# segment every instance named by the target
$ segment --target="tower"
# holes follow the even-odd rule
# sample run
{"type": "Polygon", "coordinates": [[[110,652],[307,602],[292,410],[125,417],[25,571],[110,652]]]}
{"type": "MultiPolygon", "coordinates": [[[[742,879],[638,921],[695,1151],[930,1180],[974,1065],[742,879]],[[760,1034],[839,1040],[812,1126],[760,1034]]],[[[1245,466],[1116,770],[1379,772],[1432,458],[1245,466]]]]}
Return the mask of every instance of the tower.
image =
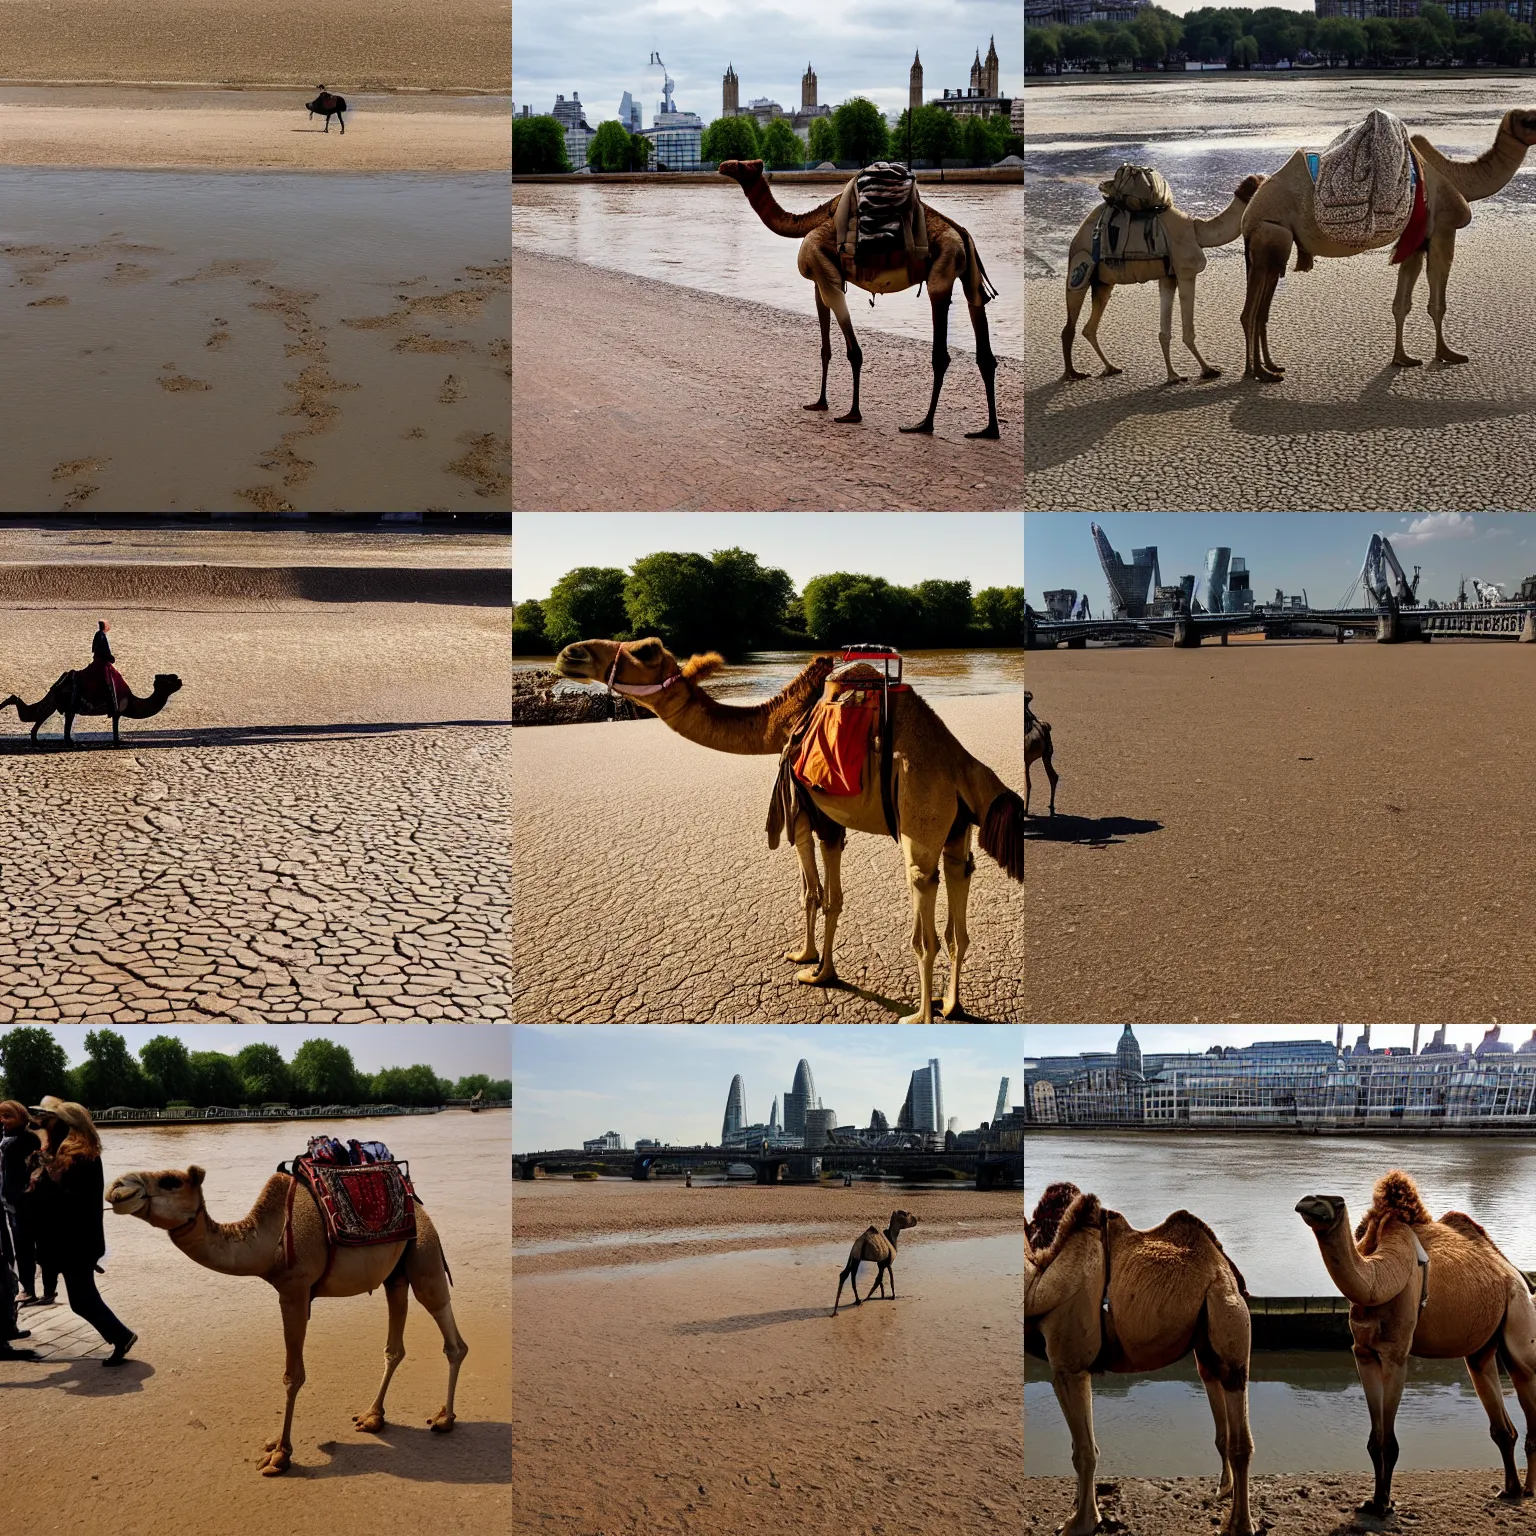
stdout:
{"type": "Polygon", "coordinates": [[[779,1113],[779,1100],[776,1095],[773,1101],[771,1114],[768,1129],[770,1135],[776,1135],[780,1132],[779,1113]]]}
{"type": "Polygon", "coordinates": [[[819,1107],[809,1066],[805,1059],[801,1059],[797,1067],[791,1091],[785,1094],[783,1099],[784,1133],[788,1136],[804,1137],[805,1131],[805,1110],[819,1107]]]}
{"type": "Polygon", "coordinates": [[[739,1074],[734,1076],[731,1082],[722,1127],[722,1144],[728,1142],[732,1136],[741,1132],[746,1122],[743,1080],[739,1074]]]}
{"type": "Polygon", "coordinates": [[[984,72],[978,47],[970,74],[969,84],[971,89],[971,94],[981,95],[984,82],[984,72]]]}
{"type": "Polygon", "coordinates": [[[984,67],[984,96],[994,99],[1000,97],[1000,85],[999,62],[995,46],[995,36],[989,40],[989,50],[984,67]]]}
{"type": "Polygon", "coordinates": [[[807,69],[801,80],[801,112],[814,113],[818,103],[818,93],[817,78],[813,68],[808,61],[807,69]]]}
{"type": "Polygon", "coordinates": [[[909,73],[909,109],[914,112],[923,105],[923,71],[919,54],[915,51],[914,60],[909,73]]]}
{"type": "Polygon", "coordinates": [[[1001,1080],[997,1098],[993,1121],[995,1125],[1006,1117],[1007,1111],[1007,1098],[1010,1079],[1005,1075],[1001,1080]]]}
{"type": "Polygon", "coordinates": [[[723,78],[722,117],[733,117],[739,114],[739,80],[732,65],[729,65],[723,78]]]}
{"type": "Polygon", "coordinates": [[[1120,1070],[1129,1075],[1141,1076],[1143,1063],[1141,1049],[1130,1025],[1126,1024],[1116,1050],[1117,1063],[1120,1070]]]}

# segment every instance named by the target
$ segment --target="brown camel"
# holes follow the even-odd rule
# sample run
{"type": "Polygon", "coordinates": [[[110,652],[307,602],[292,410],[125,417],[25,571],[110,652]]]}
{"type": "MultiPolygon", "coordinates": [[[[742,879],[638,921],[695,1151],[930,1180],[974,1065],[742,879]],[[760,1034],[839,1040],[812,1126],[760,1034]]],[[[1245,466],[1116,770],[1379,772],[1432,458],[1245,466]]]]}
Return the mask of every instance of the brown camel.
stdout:
{"type": "MultiPolygon", "coordinates": [[[[1410,138],[1422,176],[1427,222],[1423,239],[1400,263],[1393,309],[1396,325],[1395,366],[1418,366],[1421,360],[1406,353],[1402,334],[1417,282],[1428,258],[1428,310],[1436,331],[1436,360],[1445,364],[1466,363],[1469,358],[1449,347],[1443,333],[1447,285],[1454,254],[1455,232],[1471,222],[1471,203],[1497,193],[1512,179],[1536,137],[1536,110],[1518,109],[1505,113],[1490,149],[1474,161],[1452,161],[1420,134],[1410,138]]],[[[1395,242],[1397,234],[1383,235],[1368,245],[1342,245],[1321,231],[1314,214],[1312,177],[1304,151],[1298,151],[1252,198],[1241,222],[1248,268],[1247,296],[1242,314],[1246,348],[1246,375],[1265,381],[1279,381],[1285,370],[1269,357],[1267,327],[1272,299],[1294,244],[1297,249],[1296,272],[1310,271],[1316,257],[1348,257],[1395,242]]]]}
{"type": "Polygon", "coordinates": [[[14,693],[0,702],[0,711],[14,705],[20,721],[33,723],[29,739],[35,747],[40,726],[55,713],[62,713],[64,718],[64,746],[73,748],[72,727],[75,715],[111,715],[114,748],[120,746],[119,721],[123,714],[131,718],[146,718],[156,715],[164,708],[170,697],[182,687],[181,678],[172,674],[157,674],[149,697],[141,698],[129,693],[127,702],[120,713],[101,707],[101,701],[92,696],[82,695],[75,679],[84,679],[86,673],[69,671],[63,674],[37,704],[28,704],[14,693]]]}
{"type": "Polygon", "coordinates": [[[863,354],[856,339],[844,294],[847,282],[872,293],[894,293],[927,281],[933,321],[932,392],[927,414],[919,424],[899,429],[907,433],[932,433],[936,409],[949,359],[947,336],[949,313],[955,282],[960,282],[977,340],[977,359],[987,396],[989,419],[986,428],[965,434],[968,438],[998,439],[1000,435],[995,400],[996,359],[992,351],[985,306],[993,294],[973,238],[963,227],[924,204],[929,255],[926,272],[915,275],[908,267],[904,248],[898,242],[884,246],[874,258],[861,255],[856,274],[846,275],[840,259],[834,219],[838,196],[806,213],[792,216],[778,204],[764,177],[762,160],[729,160],[718,166],[718,173],[738,182],[763,223],[776,234],[801,240],[797,270],[815,285],[816,311],[821,331],[821,393],[806,410],[827,411],[826,384],[831,351],[830,318],[835,315],[844,338],[853,376],[853,401],[848,413],[835,419],[841,423],[860,423],[859,390],[863,354]]]}
{"type": "Polygon", "coordinates": [[[883,1233],[873,1224],[854,1242],[846,1265],[840,1275],[833,1315],[837,1316],[843,1284],[846,1280],[852,1288],[855,1305],[861,1305],[856,1283],[859,1264],[865,1261],[877,1263],[876,1281],[869,1287],[865,1299],[872,1297],[877,1287],[884,1298],[885,1275],[889,1272],[891,1280],[890,1298],[895,1299],[893,1262],[900,1232],[918,1225],[918,1218],[901,1209],[893,1210],[887,1229],[883,1233]]]}
{"type": "Polygon", "coordinates": [[[1055,797],[1059,776],[1054,768],[1051,729],[1049,723],[1043,721],[1030,710],[1033,694],[1027,690],[1024,695],[1025,713],[1025,771],[1026,775],[1025,812],[1027,817],[1031,788],[1030,766],[1037,760],[1041,760],[1050,785],[1050,798],[1049,815],[1055,815],[1055,797]]]}
{"type": "Polygon", "coordinates": [[[325,1221],[308,1187],[301,1182],[294,1199],[292,1215],[293,1265],[285,1261],[283,1231],[290,1176],[278,1172],[269,1177],[250,1212],[238,1222],[218,1223],[208,1214],[203,1193],[204,1170],[194,1165],[183,1171],[132,1172],[117,1177],[105,1195],[116,1214],[135,1216],[169,1232],[174,1245],[200,1265],[227,1275],[260,1276],[278,1291],[286,1346],[284,1417],[280,1437],[266,1444],[259,1470],[270,1477],[289,1469],[292,1453],[290,1434],[296,1397],[305,1380],[303,1349],[312,1297],[356,1296],[383,1285],[389,1313],[385,1372],[373,1405],[352,1420],[358,1430],[374,1434],[383,1429],[385,1393],[404,1352],[404,1332],[410,1289],[440,1328],[449,1365],[446,1403],[428,1423],[431,1430],[445,1434],[453,1429],[456,1380],[468,1347],[458,1333],[450,1303],[449,1280],[440,1240],[423,1206],[415,1207],[417,1237],[406,1242],[337,1248],[328,1264],[325,1221]]]}
{"type": "Polygon", "coordinates": [[[1024,1274],[1025,1352],[1048,1361],[1054,1389],[1071,1433],[1078,1488],[1076,1510],[1060,1536],[1092,1536],[1101,1522],[1093,1480],[1098,1456],[1093,1429],[1091,1373],[1154,1371],[1193,1353],[1211,1408],[1222,1469],[1219,1496],[1231,1495],[1232,1505],[1222,1536],[1256,1536],[1249,1510],[1249,1467],[1253,1450],[1247,1403],[1251,1326],[1244,1279],[1209,1228],[1188,1211],[1176,1211],[1154,1230],[1134,1231],[1123,1217],[1068,1182],[1048,1186],[1026,1228],[1024,1274]]]}
{"type": "Polygon", "coordinates": [[[1349,1302],[1356,1363],[1372,1421],[1367,1445],[1375,1476],[1373,1497],[1359,1508],[1382,1519],[1392,1511],[1391,1480],[1399,1449],[1393,1428],[1411,1354],[1422,1358],[1463,1358],[1502,1457],[1506,1485],[1499,1498],[1513,1504],[1536,1493],[1536,1307],[1527,1281],[1474,1219],[1455,1211],[1434,1222],[1408,1174],[1393,1169],[1376,1184],[1371,1207],[1351,1237],[1345,1200],[1338,1196],[1307,1196],[1295,1208],[1314,1234],[1330,1277],[1349,1302]],[[1526,1418],[1526,1479],[1522,1489],[1513,1453],[1519,1436],[1505,1408],[1498,1366],[1502,1358],[1526,1418]]]}
{"type": "MultiPolygon", "coordinates": [[[[933,1023],[932,972],[938,949],[935,915],[940,866],[947,890],[948,916],[945,934],[951,969],[941,1011],[946,1019],[961,1016],[958,982],[968,943],[966,914],[972,871],[971,828],[980,826],[980,845],[1014,880],[1023,880],[1023,800],[989,768],[971,756],[914,690],[892,694],[894,762],[892,791],[913,910],[912,945],[919,969],[920,1003],[901,1023],[933,1023]]],[[[724,663],[718,654],[695,655],[682,664],[655,637],[632,642],[597,639],[568,644],[557,657],[553,669],[565,678],[598,680],[657,715],[672,730],[706,747],[732,753],[780,755],[798,718],[811,705],[837,661],[832,654],[819,655],[773,699],[751,707],[722,705],[698,685],[724,663]]],[[[801,865],[805,944],[784,958],[816,965],[796,973],[799,982],[817,986],[836,983],[832,945],[842,904],[840,872],[843,840],[819,833],[826,872],[825,888],[818,876],[811,819],[797,812],[789,828],[801,865]],[[825,915],[824,943],[818,957],[815,930],[818,909],[825,915]]],[[[804,791],[817,810],[840,828],[889,836],[873,754],[859,796],[831,796],[809,788],[804,791]]]]}
{"type": "Polygon", "coordinates": [[[1240,235],[1245,208],[1266,178],[1249,174],[1237,188],[1229,205],[1215,218],[1200,220],[1173,206],[1159,215],[1168,238],[1169,260],[1092,260],[1093,234],[1102,209],[1092,211],[1072,239],[1068,257],[1067,318],[1062,333],[1065,381],[1088,377],[1074,367],[1072,356],[1076,324],[1084,299],[1091,291],[1093,304],[1082,334],[1103,363],[1102,378],[1123,372],[1109,361],[1096,340],[1099,326],[1115,285],[1156,281],[1160,288],[1160,341],[1169,385],[1185,381],[1171,363],[1172,308],[1176,294],[1180,304],[1183,342],[1200,367],[1202,379],[1220,377],[1222,370],[1206,362],[1195,344],[1195,280],[1208,263],[1203,250],[1228,244],[1240,235]]]}

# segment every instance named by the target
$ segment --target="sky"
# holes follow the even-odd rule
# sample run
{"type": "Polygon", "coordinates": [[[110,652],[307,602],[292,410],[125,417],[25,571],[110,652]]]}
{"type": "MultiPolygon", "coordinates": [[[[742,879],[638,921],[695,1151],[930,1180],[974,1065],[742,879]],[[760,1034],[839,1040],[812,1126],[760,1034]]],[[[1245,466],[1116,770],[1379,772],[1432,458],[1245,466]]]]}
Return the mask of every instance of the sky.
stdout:
{"type": "Polygon", "coordinates": [[[1359,573],[1373,532],[1386,533],[1409,577],[1415,564],[1422,565],[1420,597],[1454,601],[1460,576],[1473,577],[1502,584],[1510,596],[1536,568],[1536,517],[1528,513],[1437,513],[1387,515],[1376,513],[1257,513],[1027,514],[1025,535],[1026,599],[1037,609],[1043,608],[1045,589],[1070,588],[1087,592],[1094,614],[1109,613],[1108,592],[1089,529],[1096,520],[1121,558],[1129,562],[1132,547],[1157,546],[1163,583],[1173,585],[1182,574],[1203,572],[1205,549],[1222,544],[1247,560],[1256,601],[1270,601],[1277,585],[1289,595],[1305,589],[1313,607],[1336,606],[1359,573]]]}
{"type": "Polygon", "coordinates": [[[786,569],[799,591],[813,576],[840,570],[865,572],[906,587],[928,579],[971,581],[973,589],[1021,584],[1024,558],[1023,516],[1018,513],[782,513],[516,514],[513,527],[513,601],[547,598],[553,584],[575,566],[596,565],[625,568],[638,558],[659,551],[711,553],[736,546],[754,552],[762,565],[786,569]]]}
{"type": "Polygon", "coordinates": [[[710,122],[722,113],[722,77],[729,63],[737,70],[741,106],[760,96],[775,100],[787,111],[799,110],[801,76],[808,62],[816,69],[820,102],[834,107],[860,94],[889,114],[906,109],[914,50],[922,56],[925,100],[967,86],[976,51],[985,59],[990,38],[996,36],[1002,95],[1011,96],[1023,87],[1023,41],[1019,0],[840,0],[786,0],[759,5],[707,0],[643,0],[637,4],[602,0],[518,0],[513,9],[513,101],[547,114],[557,94],[581,97],[590,126],[616,116],[625,89],[641,105],[644,126],[649,128],[658,103],[641,92],[651,51],[658,51],[674,83],[673,104],[710,122]]]}
{"type": "MultiPolygon", "coordinates": [[[[322,1037],[344,1045],[351,1052],[356,1068],[372,1073],[391,1066],[430,1065],[438,1076],[455,1080],[478,1072],[500,1079],[510,1075],[510,1043],[508,1026],[442,1024],[329,1026],[212,1024],[175,1026],[129,1025],[114,1026],[135,1056],[147,1041],[162,1034],[181,1038],[189,1052],[211,1050],[233,1055],[246,1045],[256,1042],[276,1044],[289,1062],[303,1041],[322,1037]]],[[[79,1064],[86,1056],[85,1038],[92,1025],[50,1025],[50,1032],[65,1046],[71,1067],[79,1064]]]]}
{"type": "Polygon", "coordinates": [[[963,1130],[992,1119],[1000,1077],[1010,1077],[1010,1105],[1022,1102],[1020,1026],[935,1026],[513,1026],[513,1142],[517,1153],[571,1148],[613,1129],[628,1146],[646,1136],[676,1145],[717,1144],[732,1076],[742,1075],[748,1124],[768,1121],[774,1097],[790,1090],[799,1059],[807,1059],[818,1098],[845,1124],[867,1126],[877,1106],[894,1126],[914,1070],[938,1058],[945,1117],[957,1117],[963,1130]]]}
{"type": "MultiPolygon", "coordinates": [[[[1132,1030],[1145,1055],[1207,1050],[1213,1045],[1244,1046],[1263,1041],[1292,1040],[1334,1040],[1336,1027],[1316,1024],[1267,1024],[1257,1025],[1135,1025],[1132,1030]]],[[[1123,1031],[1123,1025],[1024,1025],[1026,1060],[1042,1056],[1114,1051],[1123,1031]]],[[[1373,1025],[1371,1031],[1371,1047],[1413,1047],[1413,1025],[1373,1025]]],[[[1479,1044],[1484,1034],[1483,1026],[1459,1025],[1448,1028],[1447,1039],[1452,1045],[1479,1044]]],[[[1528,1027],[1503,1027],[1501,1040],[1518,1048],[1532,1033],[1528,1027]]],[[[1345,1044],[1352,1045],[1360,1036],[1361,1026],[1345,1025],[1345,1044]]],[[[1431,1039],[1435,1029],[1425,1024],[1420,1033],[1420,1048],[1431,1039]]]]}

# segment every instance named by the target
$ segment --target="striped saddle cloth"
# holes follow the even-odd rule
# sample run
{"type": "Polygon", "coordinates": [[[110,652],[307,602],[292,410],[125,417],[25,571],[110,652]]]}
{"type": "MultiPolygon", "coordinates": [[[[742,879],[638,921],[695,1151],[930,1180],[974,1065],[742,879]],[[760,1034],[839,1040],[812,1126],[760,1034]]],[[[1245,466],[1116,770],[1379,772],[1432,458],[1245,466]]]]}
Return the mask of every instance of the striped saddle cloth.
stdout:
{"type": "Polygon", "coordinates": [[[1324,234],[1338,243],[1363,247],[1379,245],[1402,234],[1411,220],[1418,190],[1418,170],[1405,124],[1393,114],[1375,109],[1365,119],[1340,132],[1321,152],[1304,152],[1314,184],[1314,218],[1324,234]]]}

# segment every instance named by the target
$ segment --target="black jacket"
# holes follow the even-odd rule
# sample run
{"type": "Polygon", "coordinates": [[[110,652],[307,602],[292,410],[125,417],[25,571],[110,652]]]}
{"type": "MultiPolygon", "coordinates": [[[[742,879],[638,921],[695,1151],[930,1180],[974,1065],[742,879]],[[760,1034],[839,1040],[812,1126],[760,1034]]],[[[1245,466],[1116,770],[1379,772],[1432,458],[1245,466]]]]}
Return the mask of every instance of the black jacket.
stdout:
{"type": "Polygon", "coordinates": [[[103,1214],[104,1176],[100,1158],[77,1154],[56,1182],[46,1170],[40,1172],[32,1189],[32,1219],[38,1256],[62,1270],[74,1266],[95,1264],[105,1253],[103,1214]]]}
{"type": "Polygon", "coordinates": [[[30,1173],[26,1165],[27,1158],[41,1147],[40,1139],[32,1132],[24,1127],[13,1134],[0,1135],[0,1200],[13,1207],[17,1206],[26,1193],[30,1173]]]}
{"type": "Polygon", "coordinates": [[[111,649],[108,637],[105,632],[98,630],[92,638],[92,650],[93,662],[102,663],[112,663],[115,659],[111,649]]]}

